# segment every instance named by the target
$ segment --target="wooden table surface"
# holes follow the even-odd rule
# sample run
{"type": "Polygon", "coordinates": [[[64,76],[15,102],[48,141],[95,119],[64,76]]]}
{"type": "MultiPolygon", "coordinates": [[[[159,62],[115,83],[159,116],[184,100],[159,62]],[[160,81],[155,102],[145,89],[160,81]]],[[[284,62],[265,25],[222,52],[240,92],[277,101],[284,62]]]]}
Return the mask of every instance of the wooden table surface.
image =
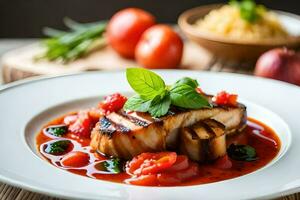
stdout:
{"type": "MultiPolygon", "coordinates": [[[[19,188],[14,187],[0,182],[0,199],[3,200],[54,200],[59,198],[46,196],[44,195],[32,192],[19,188]]],[[[253,66],[249,66],[233,65],[228,65],[228,63],[220,62],[212,55],[210,62],[206,65],[201,67],[201,70],[210,71],[222,71],[235,73],[252,74],[253,66]]],[[[0,56],[7,51],[29,44],[37,40],[33,39],[0,39],[0,56]]],[[[277,200],[300,200],[300,193],[295,194],[279,198],[277,200]]],[[[0,86],[2,81],[0,78],[0,86]]],[[[2,76],[0,73],[0,77],[2,76]]],[[[0,67],[1,70],[1,64],[0,67]]]]}

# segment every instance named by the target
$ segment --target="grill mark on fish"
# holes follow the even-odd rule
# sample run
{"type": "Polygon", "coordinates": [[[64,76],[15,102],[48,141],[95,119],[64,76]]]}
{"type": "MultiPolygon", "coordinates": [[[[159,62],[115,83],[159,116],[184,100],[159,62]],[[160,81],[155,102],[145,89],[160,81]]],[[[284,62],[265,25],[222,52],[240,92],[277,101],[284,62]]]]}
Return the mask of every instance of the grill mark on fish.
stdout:
{"type": "Polygon", "coordinates": [[[120,124],[118,124],[112,121],[106,117],[104,116],[99,120],[100,124],[100,128],[99,130],[105,134],[106,134],[111,138],[113,134],[117,131],[124,133],[129,133],[131,131],[130,128],[124,126],[120,124]]]}
{"type": "Polygon", "coordinates": [[[213,135],[218,137],[219,136],[223,135],[226,132],[224,132],[226,128],[224,124],[221,123],[214,119],[207,119],[202,121],[203,124],[207,125],[211,131],[212,134],[213,132],[213,135]]]}
{"type": "Polygon", "coordinates": [[[119,124],[116,125],[117,129],[118,130],[119,130],[123,133],[129,133],[131,130],[129,128],[119,124]]]}
{"type": "Polygon", "coordinates": [[[138,126],[145,127],[149,126],[151,124],[147,122],[138,118],[128,114],[128,113],[123,110],[123,112],[122,110],[119,114],[121,115],[132,122],[133,123],[138,126]]]}
{"type": "Polygon", "coordinates": [[[185,128],[188,129],[189,133],[190,133],[193,140],[197,140],[200,138],[198,136],[193,129],[189,128],[185,128]]]}
{"type": "Polygon", "coordinates": [[[207,132],[210,136],[210,137],[214,137],[215,135],[215,134],[212,128],[206,123],[202,122],[201,124],[202,126],[207,132]]]}
{"type": "Polygon", "coordinates": [[[207,120],[203,120],[203,124],[204,123],[211,127],[216,128],[225,129],[226,128],[225,125],[214,119],[205,119],[207,120]]]}
{"type": "Polygon", "coordinates": [[[109,119],[108,120],[105,116],[101,118],[100,118],[99,122],[100,126],[99,130],[104,134],[106,134],[111,138],[113,134],[116,130],[114,126],[112,124],[109,119]]]}

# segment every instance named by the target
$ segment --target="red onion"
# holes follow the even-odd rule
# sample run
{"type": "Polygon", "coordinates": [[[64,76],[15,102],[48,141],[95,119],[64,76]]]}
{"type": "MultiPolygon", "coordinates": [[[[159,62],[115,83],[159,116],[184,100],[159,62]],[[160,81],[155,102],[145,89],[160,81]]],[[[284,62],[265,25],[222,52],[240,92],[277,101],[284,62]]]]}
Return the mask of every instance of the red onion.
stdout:
{"type": "Polygon", "coordinates": [[[254,73],[256,76],[260,76],[279,80],[288,82],[294,84],[299,85],[300,87],[300,54],[295,52],[296,51],[285,49],[287,48],[278,48],[268,51],[261,55],[256,64],[255,70],[254,73]]]}

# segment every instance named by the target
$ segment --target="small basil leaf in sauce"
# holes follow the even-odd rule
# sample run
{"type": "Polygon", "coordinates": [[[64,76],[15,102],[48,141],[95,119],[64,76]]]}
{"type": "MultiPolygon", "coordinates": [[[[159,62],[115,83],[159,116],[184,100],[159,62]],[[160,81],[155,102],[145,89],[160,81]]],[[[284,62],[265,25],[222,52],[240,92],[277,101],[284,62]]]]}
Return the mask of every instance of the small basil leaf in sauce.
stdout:
{"type": "Polygon", "coordinates": [[[227,150],[228,156],[232,159],[240,161],[254,161],[258,159],[256,154],[256,150],[252,147],[248,145],[239,145],[231,144],[227,150]]]}
{"type": "Polygon", "coordinates": [[[122,168],[121,164],[122,166],[120,159],[116,158],[114,159],[106,160],[95,165],[95,168],[100,171],[110,172],[114,174],[118,174],[118,173],[122,172],[122,168]]]}
{"type": "Polygon", "coordinates": [[[59,140],[52,143],[49,143],[45,149],[45,152],[51,154],[55,155],[59,155],[65,153],[69,147],[69,145],[72,143],[68,140],[59,140]]]}
{"type": "Polygon", "coordinates": [[[51,126],[46,129],[46,132],[52,135],[57,137],[61,137],[65,134],[66,134],[68,129],[66,125],[60,125],[58,126],[51,126]]]}

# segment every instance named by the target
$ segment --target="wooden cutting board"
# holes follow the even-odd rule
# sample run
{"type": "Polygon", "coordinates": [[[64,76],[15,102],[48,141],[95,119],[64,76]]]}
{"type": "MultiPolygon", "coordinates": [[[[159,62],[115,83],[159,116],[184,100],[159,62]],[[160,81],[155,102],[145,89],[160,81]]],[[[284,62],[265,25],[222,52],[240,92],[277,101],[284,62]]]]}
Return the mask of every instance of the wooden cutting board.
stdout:
{"type": "MultiPolygon", "coordinates": [[[[27,46],[8,52],[3,55],[1,60],[2,66],[2,74],[4,83],[7,83],[33,76],[40,75],[57,75],[80,72],[83,71],[106,70],[112,70],[123,69],[130,66],[137,66],[137,63],[133,60],[125,59],[121,57],[108,46],[91,53],[85,57],[69,63],[68,64],[64,64],[57,62],[49,62],[45,60],[36,60],[35,58],[43,52],[44,48],[38,43],[34,43],[34,44],[27,46]]],[[[183,69],[205,69],[214,57],[204,49],[191,42],[185,42],[183,59],[180,68],[183,69]]]]}

